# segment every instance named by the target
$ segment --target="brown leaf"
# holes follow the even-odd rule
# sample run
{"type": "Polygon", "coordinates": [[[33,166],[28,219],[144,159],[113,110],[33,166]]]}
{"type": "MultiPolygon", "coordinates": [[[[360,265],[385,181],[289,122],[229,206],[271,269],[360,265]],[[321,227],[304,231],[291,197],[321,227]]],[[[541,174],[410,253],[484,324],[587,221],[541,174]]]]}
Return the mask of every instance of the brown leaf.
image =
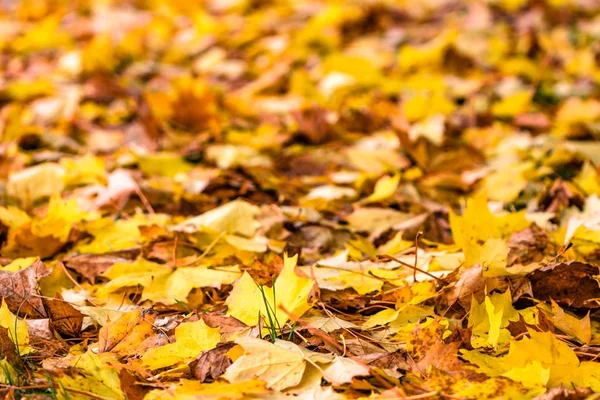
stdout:
{"type": "Polygon", "coordinates": [[[238,331],[242,329],[246,328],[246,325],[233,317],[228,317],[215,313],[206,313],[201,315],[202,320],[211,328],[218,328],[222,334],[226,334],[238,331]]]}
{"type": "Polygon", "coordinates": [[[119,373],[120,385],[128,400],[140,400],[144,399],[145,395],[149,392],[150,388],[139,384],[134,374],[126,369],[121,369],[119,373]]]}
{"type": "Polygon", "coordinates": [[[154,321],[156,317],[156,313],[150,310],[143,310],[137,309],[124,314],[117,320],[109,323],[101,328],[98,335],[98,350],[100,353],[109,352],[125,355],[141,352],[145,349],[161,343],[160,337],[154,334],[154,321]]]}
{"type": "Polygon", "coordinates": [[[458,350],[461,346],[461,342],[454,342],[446,344],[438,340],[434,344],[429,347],[428,350],[424,356],[417,361],[417,366],[421,372],[426,371],[428,367],[433,366],[440,370],[447,371],[452,371],[460,369],[465,363],[458,359],[458,350]]]}
{"type": "Polygon", "coordinates": [[[77,272],[92,283],[94,283],[96,277],[102,274],[115,263],[130,261],[135,259],[139,255],[140,251],[139,249],[130,249],[111,253],[101,254],[84,254],[71,257],[64,261],[66,267],[77,272]]]}
{"type": "Polygon", "coordinates": [[[31,226],[26,224],[9,230],[8,240],[2,249],[1,253],[3,257],[13,258],[30,257],[34,257],[47,258],[57,253],[66,243],[52,236],[39,237],[34,235],[31,231],[31,226]]]}
{"type": "Polygon", "coordinates": [[[588,388],[584,388],[568,389],[561,385],[562,386],[551,388],[545,393],[536,397],[535,396],[535,400],[581,400],[588,399],[593,394],[592,390],[588,388]]]}
{"type": "Polygon", "coordinates": [[[544,258],[545,254],[550,248],[550,240],[546,232],[535,224],[532,224],[531,226],[519,232],[514,233],[511,237],[508,243],[509,250],[508,259],[508,267],[517,264],[522,264],[524,265],[535,262],[540,262],[544,258]]]}
{"type": "Polygon", "coordinates": [[[470,307],[472,295],[480,301],[483,301],[484,296],[495,289],[505,286],[505,283],[499,278],[484,278],[482,274],[482,267],[477,264],[468,268],[462,272],[459,279],[444,295],[447,304],[451,305],[458,301],[466,310],[470,307]]]}
{"type": "Polygon", "coordinates": [[[414,363],[406,352],[402,350],[400,350],[390,353],[372,353],[354,357],[354,359],[362,361],[370,367],[376,367],[384,370],[391,371],[389,370],[395,371],[399,370],[406,371],[411,369],[411,367],[414,363]]]}
{"type": "Polygon", "coordinates": [[[30,266],[18,272],[14,272],[0,271],[0,297],[4,298],[8,307],[13,313],[32,318],[47,318],[47,314],[42,301],[41,297],[35,297],[39,295],[38,286],[38,279],[45,276],[49,275],[51,271],[38,259],[30,266]]]}
{"type": "Polygon", "coordinates": [[[11,339],[9,335],[8,329],[0,326],[0,356],[8,360],[12,364],[17,358],[16,347],[14,343],[11,339]]]}
{"type": "Polygon", "coordinates": [[[313,107],[293,112],[292,114],[298,126],[298,135],[308,140],[312,144],[320,144],[325,142],[333,136],[333,126],[329,120],[327,110],[320,107],[313,107]]]}
{"type": "Polygon", "coordinates": [[[50,340],[54,339],[50,325],[50,319],[28,319],[25,320],[30,338],[33,338],[45,340],[50,340]]]}
{"type": "Polygon", "coordinates": [[[123,96],[127,93],[125,90],[118,82],[115,78],[107,74],[96,74],[88,79],[83,86],[83,97],[86,99],[103,103],[108,103],[116,98],[123,96]]]}
{"type": "Polygon", "coordinates": [[[576,189],[571,184],[559,179],[555,181],[550,188],[548,188],[546,192],[539,201],[539,208],[543,211],[557,213],[571,206],[576,206],[580,208],[583,206],[584,200],[576,193],[576,189]]]}
{"type": "Polygon", "coordinates": [[[541,113],[531,113],[529,114],[522,114],[515,117],[514,121],[515,125],[523,128],[527,128],[534,131],[539,131],[547,129],[550,127],[550,122],[548,118],[545,114],[541,113]]]}
{"type": "Polygon", "coordinates": [[[220,344],[215,348],[203,353],[190,363],[189,366],[193,376],[203,382],[209,379],[217,380],[232,363],[232,360],[225,354],[237,344],[230,342],[228,343],[220,344]]]}
{"type": "Polygon", "coordinates": [[[60,334],[72,337],[76,337],[80,334],[82,327],[84,315],[67,302],[65,302],[60,294],[56,294],[56,299],[50,299],[44,298],[44,304],[54,327],[60,334]]]}
{"type": "Polygon", "coordinates": [[[549,301],[551,299],[561,304],[576,308],[598,308],[600,306],[595,300],[600,298],[600,287],[598,282],[594,277],[599,274],[600,267],[594,265],[575,261],[551,264],[537,270],[530,275],[531,286],[534,297],[540,300],[549,301]]]}

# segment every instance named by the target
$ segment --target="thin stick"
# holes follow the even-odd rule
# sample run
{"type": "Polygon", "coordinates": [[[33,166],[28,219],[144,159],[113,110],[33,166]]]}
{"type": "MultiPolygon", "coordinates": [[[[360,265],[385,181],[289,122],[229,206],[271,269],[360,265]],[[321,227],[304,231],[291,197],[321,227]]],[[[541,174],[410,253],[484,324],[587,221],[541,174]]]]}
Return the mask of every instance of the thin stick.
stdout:
{"type": "Polygon", "coordinates": [[[420,272],[434,279],[443,284],[447,285],[448,283],[447,281],[432,274],[415,266],[413,266],[394,257],[386,254],[380,256],[381,259],[385,259],[389,260],[394,261],[402,265],[412,269],[416,271],[420,272]]]}
{"type": "MultiPolygon", "coordinates": [[[[58,263],[62,268],[67,277],[71,280],[73,284],[81,290],[85,292],[87,292],[72,276],[68,271],[66,267],[63,262],[58,262],[58,263]]],[[[91,304],[95,307],[99,307],[98,305],[93,302],[89,299],[85,299],[91,304]]]]}
{"type": "Polygon", "coordinates": [[[172,262],[174,267],[177,267],[177,252],[179,241],[179,232],[176,232],[175,235],[173,247],[172,256],[172,262]]]}
{"type": "Polygon", "coordinates": [[[416,272],[417,272],[416,268],[418,264],[418,249],[419,251],[418,244],[418,240],[419,236],[423,233],[420,231],[418,231],[415,237],[414,245],[415,249],[415,255],[414,264],[415,268],[413,271],[413,282],[417,283],[416,276],[416,272]]]}
{"type": "Polygon", "coordinates": [[[138,196],[142,202],[142,203],[150,215],[151,214],[155,214],[153,208],[139,186],[140,185],[136,185],[135,191],[138,196]]]}

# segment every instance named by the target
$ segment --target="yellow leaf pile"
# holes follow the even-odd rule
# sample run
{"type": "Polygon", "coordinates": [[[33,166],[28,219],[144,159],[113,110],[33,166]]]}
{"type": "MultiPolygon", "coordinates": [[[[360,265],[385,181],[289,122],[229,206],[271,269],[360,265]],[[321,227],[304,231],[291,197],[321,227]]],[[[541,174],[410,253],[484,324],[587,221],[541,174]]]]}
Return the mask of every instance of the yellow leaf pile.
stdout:
{"type": "Polygon", "coordinates": [[[10,0],[0,10],[0,398],[81,400],[362,399],[592,399],[600,389],[600,6],[599,0],[134,0],[10,0]]]}

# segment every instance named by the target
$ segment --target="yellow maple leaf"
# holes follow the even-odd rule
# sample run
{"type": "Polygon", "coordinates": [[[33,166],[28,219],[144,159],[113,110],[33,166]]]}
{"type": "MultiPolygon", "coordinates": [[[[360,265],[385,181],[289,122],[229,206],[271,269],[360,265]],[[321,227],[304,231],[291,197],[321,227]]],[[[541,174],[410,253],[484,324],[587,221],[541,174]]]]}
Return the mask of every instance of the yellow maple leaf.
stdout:
{"type": "Polygon", "coordinates": [[[507,244],[503,239],[491,238],[486,241],[480,248],[480,251],[476,260],[468,260],[467,262],[471,263],[478,262],[483,268],[483,277],[492,277],[509,275],[510,273],[506,270],[509,250],[507,244]]]}
{"type": "Polygon", "coordinates": [[[171,399],[175,400],[224,400],[222,399],[233,400],[251,398],[256,398],[267,395],[269,391],[265,386],[265,382],[261,380],[256,379],[235,383],[219,382],[207,383],[203,383],[197,380],[182,380],[177,384],[164,390],[154,390],[148,393],[143,400],[167,400],[171,399]]]}
{"type": "Polygon", "coordinates": [[[27,213],[17,207],[13,206],[6,207],[0,207],[0,220],[2,223],[10,228],[16,228],[23,225],[28,223],[32,220],[27,213]]]}
{"type": "Polygon", "coordinates": [[[259,315],[266,317],[270,314],[274,316],[279,325],[283,326],[288,320],[300,317],[311,308],[308,300],[309,294],[314,284],[313,280],[296,275],[295,268],[298,256],[284,257],[284,268],[276,280],[273,288],[265,287],[260,288],[245,271],[242,276],[235,284],[226,301],[228,308],[228,314],[251,326],[258,324],[259,315]]]}
{"type": "Polygon", "coordinates": [[[64,181],[67,186],[72,186],[88,184],[104,184],[106,181],[106,174],[105,163],[103,159],[89,154],[76,158],[67,158],[61,159],[60,163],[65,169],[64,181]]]}
{"type": "Polygon", "coordinates": [[[25,258],[18,258],[12,261],[8,264],[2,267],[0,267],[0,270],[10,272],[17,272],[28,267],[34,263],[38,258],[39,257],[27,257],[25,258]]]}
{"type": "Polygon", "coordinates": [[[260,208],[242,199],[237,199],[233,201],[206,212],[196,217],[191,218],[173,227],[173,230],[188,232],[193,232],[205,230],[218,233],[238,234],[249,237],[253,236],[260,225],[256,218],[260,208]]]}
{"type": "Polygon", "coordinates": [[[433,93],[419,93],[410,98],[402,104],[402,108],[404,115],[410,123],[435,115],[440,115],[444,116],[449,115],[454,111],[456,107],[452,101],[446,97],[443,93],[437,91],[433,93]]]}
{"type": "Polygon", "coordinates": [[[172,270],[168,266],[152,262],[143,258],[139,258],[132,262],[115,263],[109,269],[104,272],[103,276],[108,277],[110,281],[99,287],[96,292],[96,295],[101,298],[105,298],[109,294],[121,288],[128,287],[135,287],[138,285],[145,287],[150,287],[153,281],[159,279],[163,276],[170,274],[172,270]]]}
{"type": "Polygon", "coordinates": [[[139,165],[142,172],[149,177],[154,176],[174,177],[179,174],[184,174],[190,171],[193,167],[193,165],[185,161],[182,156],[174,153],[160,152],[162,153],[156,153],[140,156],[138,160],[139,165]]]}
{"type": "Polygon", "coordinates": [[[490,296],[486,296],[483,303],[478,303],[473,296],[472,300],[468,323],[472,330],[471,344],[476,348],[501,345],[509,341],[510,334],[506,328],[510,321],[519,321],[519,314],[512,305],[512,298],[509,290],[501,294],[495,292],[490,296]]]}
{"type": "Polygon", "coordinates": [[[353,78],[354,82],[367,85],[377,83],[381,78],[381,73],[371,60],[365,58],[354,56],[349,56],[341,54],[335,54],[328,57],[324,62],[323,68],[326,73],[338,73],[347,75],[353,78]]]}
{"type": "Polygon", "coordinates": [[[180,324],[175,330],[175,342],[158,347],[148,349],[143,355],[141,359],[144,365],[153,370],[171,366],[181,362],[189,361],[197,356],[203,351],[214,348],[221,340],[220,329],[211,328],[205,324],[203,320],[194,322],[185,322],[180,324]]]}
{"type": "Polygon", "coordinates": [[[241,274],[240,268],[237,265],[233,266],[225,266],[210,268],[201,266],[195,267],[180,267],[176,269],[171,273],[162,275],[156,277],[149,286],[145,288],[141,298],[144,300],[149,300],[167,305],[185,301],[192,289],[203,287],[212,287],[219,288],[223,285],[228,285],[240,278],[241,274]]]}
{"type": "Polygon", "coordinates": [[[43,163],[12,174],[8,178],[7,190],[10,195],[18,199],[23,207],[28,207],[37,200],[42,198],[60,194],[64,189],[64,176],[65,172],[63,167],[55,163],[43,163]]]}
{"type": "Polygon", "coordinates": [[[498,168],[484,179],[484,189],[488,194],[490,200],[494,201],[509,202],[513,201],[526,186],[528,181],[524,175],[526,171],[532,168],[532,163],[522,163],[515,165],[511,165],[507,167],[498,168]]]}
{"type": "Polygon", "coordinates": [[[573,97],[568,99],[562,104],[557,113],[554,121],[553,134],[560,137],[566,137],[573,133],[577,134],[578,126],[590,124],[596,122],[600,117],[600,103],[596,100],[584,100],[578,97],[573,97]]]}
{"type": "Polygon", "coordinates": [[[115,47],[109,34],[100,34],[93,37],[93,39],[87,43],[83,49],[81,56],[82,67],[85,72],[109,72],[114,69],[118,61],[116,57],[115,47]]]}
{"type": "Polygon", "coordinates": [[[580,319],[567,313],[555,302],[551,299],[551,310],[547,310],[546,308],[542,308],[546,315],[556,327],[566,334],[577,339],[580,343],[589,344],[592,336],[590,315],[589,313],[584,317],[580,319]]]}
{"type": "Polygon", "coordinates": [[[18,349],[19,355],[25,355],[30,353],[33,349],[29,346],[30,340],[27,325],[25,321],[20,319],[11,312],[3,298],[0,308],[0,326],[8,330],[9,337],[18,349]]]}
{"type": "Polygon", "coordinates": [[[58,383],[57,398],[61,400],[89,400],[88,394],[92,394],[98,397],[116,400],[125,400],[126,397],[121,388],[118,370],[108,364],[102,356],[94,354],[90,349],[82,355],[78,357],[74,357],[71,364],[76,368],[78,372],[71,375],[63,376],[57,379],[58,383]]]}
{"type": "Polygon", "coordinates": [[[402,47],[399,55],[398,66],[400,70],[405,71],[420,67],[425,68],[430,68],[438,66],[443,60],[447,49],[453,43],[456,38],[457,32],[448,29],[447,31],[436,37],[425,44],[417,46],[407,45],[402,47]]]}
{"type": "Polygon", "coordinates": [[[526,337],[520,340],[511,339],[509,351],[505,357],[495,357],[480,353],[476,350],[461,350],[462,358],[476,365],[478,371],[493,377],[502,375],[518,381],[528,386],[541,385],[545,382],[547,387],[553,387],[561,385],[569,387],[588,387],[595,391],[600,391],[600,365],[595,362],[586,361],[580,362],[577,356],[567,343],[560,341],[550,332],[537,332],[529,329],[530,338],[526,337]]]}
{"type": "Polygon", "coordinates": [[[385,175],[376,182],[373,193],[367,197],[364,201],[366,203],[374,203],[382,201],[387,199],[393,196],[399,184],[400,180],[400,174],[396,174],[392,176],[385,175]]]}
{"type": "Polygon", "coordinates": [[[365,294],[373,292],[380,291],[384,283],[383,279],[371,276],[366,273],[362,273],[354,271],[337,271],[337,276],[329,279],[333,283],[339,282],[344,287],[350,287],[360,294],[365,294]]]}
{"type": "Polygon", "coordinates": [[[600,176],[597,170],[590,162],[585,162],[579,173],[572,181],[588,195],[594,195],[592,194],[600,195],[600,176]]]}
{"type": "Polygon", "coordinates": [[[100,298],[106,298],[109,294],[122,288],[142,286],[143,290],[141,300],[148,300],[169,305],[185,301],[192,289],[202,287],[212,287],[219,288],[223,285],[232,283],[242,275],[238,266],[224,266],[212,268],[205,266],[173,268],[165,265],[152,262],[142,258],[139,258],[132,262],[116,263],[102,274],[111,280],[98,288],[95,294],[100,298]]]}
{"type": "MultiPolygon", "coordinates": [[[[465,257],[465,262],[466,266],[470,266],[479,261],[479,257],[481,253],[481,246],[490,239],[495,238],[505,238],[515,232],[524,229],[531,224],[526,220],[524,212],[512,213],[496,216],[490,211],[487,205],[486,194],[483,192],[479,192],[467,200],[467,206],[462,216],[458,216],[454,212],[450,211],[450,225],[455,243],[463,250],[465,257]]],[[[494,241],[489,245],[490,249],[499,243],[494,241]]]]}
{"type": "Polygon", "coordinates": [[[535,360],[522,367],[515,367],[501,375],[507,377],[515,381],[522,383],[525,387],[532,388],[542,386],[546,386],[550,377],[550,368],[546,368],[540,361],[535,360]]]}
{"type": "Polygon", "coordinates": [[[507,96],[492,106],[491,110],[493,115],[499,117],[513,117],[528,112],[530,108],[532,99],[532,94],[528,91],[520,91],[507,96]]]}
{"type": "Polygon", "coordinates": [[[53,196],[50,200],[46,216],[41,219],[34,219],[31,225],[31,232],[38,237],[46,237],[51,236],[56,238],[63,242],[67,240],[70,232],[74,224],[85,219],[87,214],[79,208],[75,199],[63,200],[58,196],[53,196]]]}
{"type": "Polygon", "coordinates": [[[115,322],[110,322],[101,328],[99,332],[98,352],[111,352],[116,354],[125,355],[140,353],[146,349],[142,344],[144,340],[153,335],[153,323],[155,318],[155,314],[144,314],[138,309],[122,314],[115,322]]]}
{"type": "Polygon", "coordinates": [[[103,218],[85,224],[82,229],[93,235],[94,239],[88,243],[80,243],[75,249],[80,253],[84,253],[97,254],[122,250],[133,248],[140,244],[142,237],[138,228],[143,225],[149,225],[156,224],[160,226],[165,226],[171,217],[164,214],[155,214],[149,215],[141,214],[137,214],[128,220],[122,219],[115,221],[111,218],[103,218]]]}

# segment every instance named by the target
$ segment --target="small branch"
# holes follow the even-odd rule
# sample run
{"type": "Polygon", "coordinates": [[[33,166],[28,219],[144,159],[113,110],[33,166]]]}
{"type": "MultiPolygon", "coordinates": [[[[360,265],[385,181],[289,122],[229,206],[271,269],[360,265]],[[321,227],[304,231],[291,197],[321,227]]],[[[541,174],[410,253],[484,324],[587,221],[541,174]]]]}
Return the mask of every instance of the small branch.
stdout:
{"type": "Polygon", "coordinates": [[[394,261],[404,266],[412,269],[416,272],[417,271],[426,275],[432,278],[445,285],[449,283],[443,279],[436,276],[426,271],[402,261],[392,256],[384,254],[379,257],[381,259],[385,259],[389,260],[394,261]]]}

